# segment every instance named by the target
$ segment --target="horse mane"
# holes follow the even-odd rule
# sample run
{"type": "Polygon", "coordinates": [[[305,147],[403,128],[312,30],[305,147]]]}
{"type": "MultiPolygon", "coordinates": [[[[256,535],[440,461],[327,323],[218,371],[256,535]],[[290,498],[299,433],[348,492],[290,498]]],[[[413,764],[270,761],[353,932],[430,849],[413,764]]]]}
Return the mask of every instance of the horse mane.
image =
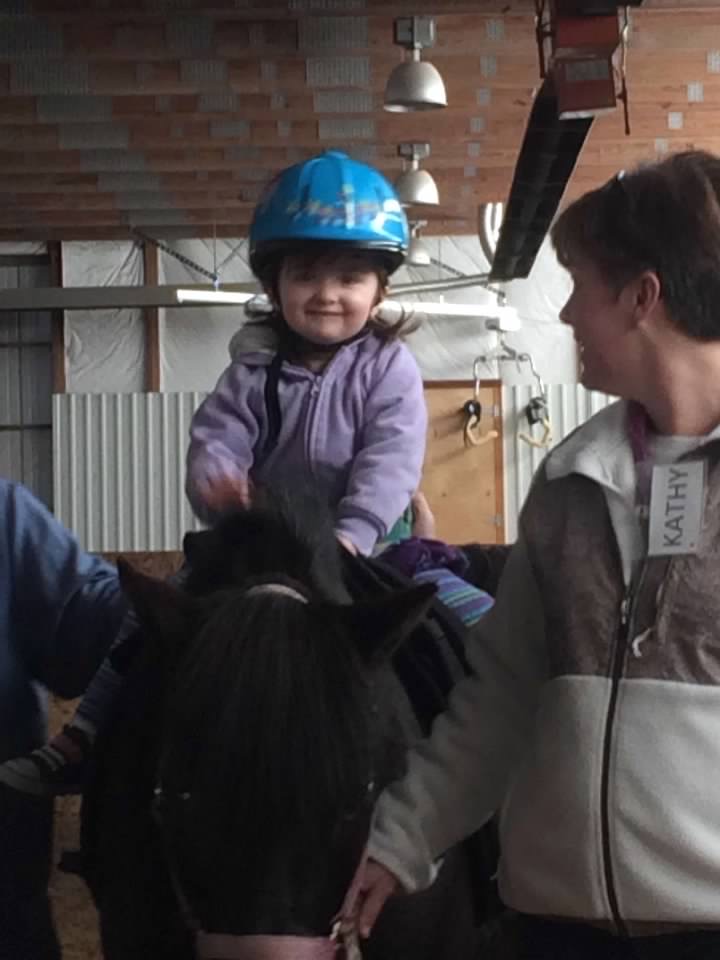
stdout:
{"type": "Polygon", "coordinates": [[[372,689],[349,628],[350,607],[339,606],[348,597],[343,585],[341,553],[316,501],[306,495],[299,510],[297,495],[264,502],[258,508],[227,516],[215,527],[188,578],[188,590],[201,597],[205,610],[200,630],[190,639],[173,675],[164,724],[160,776],[163,793],[171,807],[167,819],[182,831],[186,876],[201,886],[236,859],[241,848],[244,878],[265,876],[273,859],[292,861],[294,843],[311,844],[328,833],[331,811],[345,810],[348,823],[369,816],[372,798],[368,795],[367,811],[356,809],[373,778],[372,689]],[[301,588],[310,602],[275,593],[246,594],[248,585],[267,579],[301,588]]]}
{"type": "Polygon", "coordinates": [[[245,585],[253,578],[264,577],[273,572],[300,583],[306,584],[313,593],[338,602],[349,602],[350,598],[344,580],[341,553],[334,533],[332,512],[326,500],[305,483],[294,489],[286,486],[272,492],[261,489],[256,492],[252,508],[231,510],[225,513],[210,530],[186,535],[184,546],[190,568],[185,587],[190,593],[201,596],[225,587],[245,585]]]}

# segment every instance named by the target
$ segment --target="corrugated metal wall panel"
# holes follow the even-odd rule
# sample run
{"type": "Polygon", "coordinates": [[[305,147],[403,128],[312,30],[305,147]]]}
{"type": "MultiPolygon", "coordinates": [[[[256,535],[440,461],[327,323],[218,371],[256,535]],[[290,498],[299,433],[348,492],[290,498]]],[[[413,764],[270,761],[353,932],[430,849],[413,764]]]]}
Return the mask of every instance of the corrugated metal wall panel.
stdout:
{"type": "MultiPolygon", "coordinates": [[[[0,314],[0,476],[25,484],[48,505],[52,507],[51,395],[52,389],[51,316],[46,312],[15,313],[3,310],[0,314]]],[[[32,288],[49,285],[49,267],[44,257],[38,256],[38,263],[19,266],[0,264],[0,289],[32,288]]]]}
{"type": "MultiPolygon", "coordinates": [[[[55,513],[61,521],[76,532],[83,546],[90,551],[152,551],[180,549],[185,531],[200,528],[184,496],[184,463],[191,415],[206,394],[188,393],[65,394],[53,396],[54,484],[55,513]]],[[[518,436],[527,429],[524,410],[535,391],[531,385],[503,387],[505,541],[515,540],[518,515],[534,473],[547,451],[530,446],[518,436]]],[[[549,386],[548,397],[554,442],[558,442],[614,399],[574,385],[549,386]]]]}
{"type": "Polygon", "coordinates": [[[0,439],[0,477],[19,481],[23,479],[23,461],[22,430],[8,429],[1,432],[0,439]]]}
{"type": "MultiPolygon", "coordinates": [[[[51,506],[53,502],[52,475],[52,431],[49,427],[40,429],[26,430],[18,433],[20,446],[20,461],[23,467],[23,483],[27,486],[47,505],[51,506]]],[[[0,469],[0,474],[4,476],[10,475],[0,469]]]]}
{"type": "Polygon", "coordinates": [[[20,347],[8,347],[0,351],[0,426],[20,425],[21,417],[21,398],[20,353],[20,347]]]}
{"type": "Polygon", "coordinates": [[[53,387],[52,357],[50,348],[45,344],[29,345],[24,343],[20,356],[19,368],[23,425],[28,426],[50,425],[51,421],[51,399],[53,387]]]}
{"type": "Polygon", "coordinates": [[[55,511],[58,518],[76,533],[85,549],[93,551],[155,551],[180,549],[184,532],[199,528],[184,495],[184,464],[191,416],[205,395],[198,393],[127,393],[123,394],[66,394],[53,396],[54,481],[55,511]]]}
{"type": "MultiPolygon", "coordinates": [[[[521,439],[520,434],[529,430],[524,410],[531,398],[538,393],[533,385],[514,386],[506,386],[502,388],[505,527],[506,542],[511,543],[516,539],[518,517],[533,476],[548,450],[534,447],[521,439]]],[[[571,384],[547,386],[549,412],[552,429],[553,444],[558,443],[578,426],[586,421],[595,413],[617,399],[603,394],[589,391],[580,385],[571,384]]],[[[539,439],[543,431],[536,425],[531,434],[539,439]]]]}

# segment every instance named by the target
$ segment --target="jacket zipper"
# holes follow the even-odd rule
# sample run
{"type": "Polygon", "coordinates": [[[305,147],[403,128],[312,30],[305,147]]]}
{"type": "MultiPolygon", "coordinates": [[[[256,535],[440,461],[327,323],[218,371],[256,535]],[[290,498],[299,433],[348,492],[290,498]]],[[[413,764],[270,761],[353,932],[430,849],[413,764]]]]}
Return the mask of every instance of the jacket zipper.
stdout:
{"type": "Polygon", "coordinates": [[[317,480],[315,472],[315,461],[313,455],[315,437],[317,432],[316,415],[321,393],[326,382],[327,376],[342,351],[342,347],[331,359],[327,365],[321,372],[313,374],[313,382],[311,386],[306,423],[306,455],[311,474],[317,480]]]}
{"type": "Polygon", "coordinates": [[[617,896],[610,839],[609,781],[613,732],[620,686],[633,619],[634,600],[642,584],[645,574],[645,563],[637,580],[637,586],[635,590],[630,585],[622,600],[611,673],[611,689],[606,718],[603,748],[601,783],[601,819],[603,867],[606,891],[614,925],[621,936],[628,936],[628,930],[620,912],[617,896]]]}
{"type": "Polygon", "coordinates": [[[307,463],[310,469],[312,476],[317,480],[315,473],[315,466],[313,454],[315,432],[315,418],[319,395],[321,390],[321,375],[317,376],[310,389],[310,393],[308,409],[306,437],[306,453],[307,463]]]}

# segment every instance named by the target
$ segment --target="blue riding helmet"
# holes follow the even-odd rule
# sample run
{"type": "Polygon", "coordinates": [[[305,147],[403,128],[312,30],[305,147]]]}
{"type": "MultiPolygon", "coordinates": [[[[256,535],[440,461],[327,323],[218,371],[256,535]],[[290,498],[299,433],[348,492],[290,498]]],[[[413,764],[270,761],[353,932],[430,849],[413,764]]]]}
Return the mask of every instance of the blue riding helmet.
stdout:
{"type": "Polygon", "coordinates": [[[311,244],[344,244],[354,248],[376,252],[381,255],[389,274],[399,267],[408,252],[409,228],[404,211],[392,186],[379,171],[338,151],[329,151],[307,161],[292,166],[283,171],[270,183],[255,210],[250,230],[249,246],[250,265],[257,277],[279,253],[306,248],[311,244]]]}

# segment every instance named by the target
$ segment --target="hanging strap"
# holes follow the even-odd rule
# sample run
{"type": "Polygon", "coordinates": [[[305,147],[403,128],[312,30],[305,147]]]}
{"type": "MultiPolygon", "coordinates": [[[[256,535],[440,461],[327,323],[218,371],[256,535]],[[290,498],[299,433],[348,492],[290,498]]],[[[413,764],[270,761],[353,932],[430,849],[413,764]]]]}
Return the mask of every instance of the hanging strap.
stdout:
{"type": "Polygon", "coordinates": [[[282,424],[282,415],[279,398],[279,379],[284,358],[282,352],[278,351],[273,358],[268,368],[265,385],[264,395],[267,423],[267,432],[262,451],[264,457],[268,457],[273,451],[277,445],[282,424]]]}
{"type": "Polygon", "coordinates": [[[626,427],[635,465],[637,482],[636,501],[636,507],[648,507],[650,502],[653,464],[648,461],[649,451],[649,436],[652,426],[649,416],[645,408],[639,403],[631,401],[628,406],[626,427]]]}

